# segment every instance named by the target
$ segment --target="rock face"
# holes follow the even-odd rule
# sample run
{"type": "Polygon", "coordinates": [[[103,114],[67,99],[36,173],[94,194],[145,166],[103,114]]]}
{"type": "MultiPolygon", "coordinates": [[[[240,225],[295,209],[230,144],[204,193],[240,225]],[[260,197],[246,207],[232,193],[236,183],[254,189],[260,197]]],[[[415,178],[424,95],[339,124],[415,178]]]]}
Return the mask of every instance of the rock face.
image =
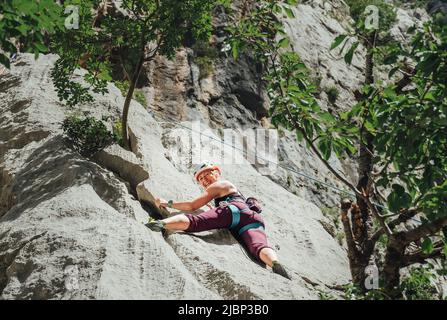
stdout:
{"type": "MultiPolygon", "coordinates": [[[[36,61],[28,54],[19,55],[10,72],[0,70],[0,296],[4,299],[205,299],[318,299],[317,288],[346,283],[350,280],[346,252],[328,232],[335,233],[319,208],[337,206],[340,195],[322,184],[310,181],[308,176],[341,188],[335,179],[307,148],[297,143],[293,132],[279,131],[278,162],[291,170],[280,168],[269,174],[262,173],[262,166],[243,162],[222,165],[223,176],[237,185],[245,196],[257,196],[263,203],[267,235],[295,280],[289,282],[252,261],[244,250],[225,230],[205,232],[193,235],[183,233],[157,234],[144,227],[148,214],[167,216],[170,212],[155,209],[151,203],[155,196],[181,201],[195,198],[201,191],[191,176],[191,157],[181,157],[191,146],[209,150],[220,147],[211,139],[193,140],[190,121],[200,121],[209,135],[219,140],[221,135],[217,129],[228,128],[240,130],[271,127],[267,119],[268,101],[260,81],[260,69],[247,57],[234,61],[220,52],[213,62],[213,72],[202,78],[193,48],[183,48],[173,62],[160,57],[146,67],[149,86],[143,88],[149,104],[148,111],[133,100],[129,122],[132,153],[114,145],[97,154],[92,160],[81,157],[64,144],[60,126],[64,118],[72,112],[59,102],[50,78],[50,69],[58,57],[53,55],[42,56],[36,61]]],[[[351,68],[345,65],[341,56],[329,51],[333,39],[348,27],[348,11],[344,2],[315,0],[297,6],[295,19],[285,20],[293,48],[321,81],[322,92],[319,101],[324,108],[343,109],[355,103],[353,92],[361,85],[363,65],[361,54],[355,56],[351,68]],[[337,103],[330,103],[323,89],[334,85],[340,89],[337,103]]],[[[97,118],[104,116],[119,118],[124,100],[120,91],[110,83],[107,96],[94,95],[94,103],[77,107],[77,112],[88,111],[97,118]]],[[[398,14],[401,22],[393,32],[398,39],[411,20],[417,21],[422,14],[403,11],[398,14]]],[[[331,163],[346,176],[355,181],[355,167],[349,162],[331,158],[331,163]]],[[[219,31],[225,20],[225,12],[216,12],[215,25],[219,31]]],[[[218,46],[223,39],[218,31],[213,40],[218,46]]]]}
{"type": "MultiPolygon", "coordinates": [[[[215,129],[222,128],[231,128],[243,130],[254,128],[271,128],[265,117],[269,106],[268,98],[261,83],[260,68],[246,55],[235,61],[219,51],[217,59],[213,60],[213,72],[205,78],[200,78],[200,68],[195,59],[195,51],[190,48],[183,48],[172,62],[161,57],[146,69],[151,73],[146,77],[152,79],[150,87],[145,88],[150,101],[149,106],[151,114],[157,119],[172,123],[179,121],[200,121],[207,127],[215,129]]],[[[285,20],[286,31],[291,39],[291,46],[300,56],[321,88],[318,101],[323,108],[328,110],[347,110],[355,103],[354,92],[360,89],[364,80],[364,48],[360,47],[355,55],[351,66],[347,65],[338,49],[331,51],[330,48],[336,36],[347,33],[351,20],[348,7],[343,0],[328,1],[312,0],[294,7],[295,18],[285,20]],[[326,90],[335,87],[340,91],[336,103],[330,103],[326,90]]],[[[282,129],[278,143],[278,161],[282,166],[293,170],[279,169],[268,177],[291,192],[323,208],[339,207],[340,193],[335,189],[308,179],[309,176],[338,188],[345,189],[329,171],[304,144],[298,143],[294,133],[282,129]]],[[[400,41],[407,38],[406,31],[411,24],[420,24],[428,19],[427,13],[420,9],[398,9],[397,14],[398,21],[392,32],[393,36],[400,41]]],[[[355,184],[357,181],[356,167],[350,159],[340,160],[333,157],[330,161],[335,168],[355,184]]],[[[213,39],[213,45],[218,49],[222,48],[223,37],[220,31],[226,20],[225,13],[217,11],[214,23],[217,31],[213,39]]],[[[387,72],[375,74],[378,78],[386,80],[387,72]]],[[[172,125],[163,126],[167,136],[172,129],[172,125]]]]}
{"type": "MultiPolygon", "coordinates": [[[[195,51],[189,47],[179,50],[175,59],[170,61],[161,57],[145,69],[151,70],[147,78],[152,79],[150,87],[144,89],[148,97],[150,113],[157,119],[171,124],[162,124],[164,137],[169,135],[177,121],[199,121],[207,128],[215,129],[228,128],[240,130],[249,130],[253,128],[272,128],[267,119],[269,104],[265,89],[262,85],[260,69],[249,56],[243,56],[236,61],[221,52],[213,62],[213,72],[205,78],[200,78],[200,69],[195,60],[195,51]]],[[[347,68],[342,58],[334,56],[328,49],[336,35],[344,30],[340,23],[318,6],[300,5],[295,10],[297,18],[286,22],[286,28],[291,38],[294,48],[301,56],[310,69],[321,70],[322,86],[327,87],[334,85],[341,87],[340,101],[347,102],[346,108],[354,102],[353,91],[359,87],[362,80],[360,57],[356,57],[355,66],[347,68]]],[[[294,133],[282,129],[278,143],[278,159],[273,160],[284,167],[291,168],[292,172],[279,167],[276,172],[267,177],[291,192],[312,202],[321,208],[339,205],[339,194],[321,184],[314,183],[302,175],[310,176],[340,188],[342,187],[331,174],[304,145],[297,143],[294,133]]],[[[334,167],[355,181],[355,170],[349,162],[343,163],[332,157],[331,161],[334,167]]],[[[215,25],[217,31],[225,22],[225,14],[217,11],[215,25]]],[[[341,2],[334,11],[341,15],[340,19],[347,17],[346,6],[341,2]]],[[[330,106],[324,92],[319,102],[326,108],[340,108],[340,106],[330,106]]],[[[220,48],[223,40],[218,33],[214,38],[214,46],[220,48]]]]}
{"type": "MultiPolygon", "coordinates": [[[[146,221],[148,213],[136,199],[135,185],[142,182],[147,195],[182,200],[192,199],[200,193],[187,166],[179,170],[166,155],[170,153],[162,143],[164,130],[142,106],[135,102],[131,105],[130,126],[133,153],[116,146],[109,147],[95,157],[95,161],[84,159],[63,143],[60,126],[63,120],[71,111],[59,103],[49,76],[51,67],[58,57],[53,55],[41,56],[36,62],[31,55],[21,54],[9,73],[0,78],[1,139],[0,144],[1,201],[0,236],[0,291],[2,299],[103,299],[107,298],[134,299],[217,299],[298,299],[319,297],[310,282],[321,286],[347,283],[349,276],[345,252],[317,221],[323,217],[316,206],[299,198],[260,174],[248,163],[222,166],[224,176],[239,186],[244,194],[255,194],[265,203],[265,220],[270,241],[292,273],[294,280],[288,281],[252,261],[226,230],[205,232],[192,235],[181,233],[162,235],[148,230],[142,223],[146,221]]],[[[97,117],[119,115],[124,99],[116,87],[109,85],[109,94],[95,97],[94,104],[79,107],[81,111],[89,110],[97,117]]],[[[172,149],[182,144],[171,144],[172,149]]]]}
{"type": "MultiPolygon", "coordinates": [[[[41,57],[36,63],[31,56],[24,55],[12,69],[12,74],[1,77],[1,144],[0,163],[2,198],[2,207],[0,227],[0,290],[2,299],[76,299],[103,298],[132,299],[137,298],[154,299],[170,297],[175,299],[192,298],[219,297],[198,283],[160,234],[151,233],[140,222],[146,220],[147,214],[130,194],[123,180],[100,165],[82,158],[64,146],[61,136],[60,124],[68,111],[60,106],[49,78],[50,69],[55,60],[55,56],[41,57]]],[[[95,104],[89,107],[97,114],[106,113],[109,106],[116,107],[117,89],[112,87],[112,94],[106,99],[99,98],[95,104]]]]}

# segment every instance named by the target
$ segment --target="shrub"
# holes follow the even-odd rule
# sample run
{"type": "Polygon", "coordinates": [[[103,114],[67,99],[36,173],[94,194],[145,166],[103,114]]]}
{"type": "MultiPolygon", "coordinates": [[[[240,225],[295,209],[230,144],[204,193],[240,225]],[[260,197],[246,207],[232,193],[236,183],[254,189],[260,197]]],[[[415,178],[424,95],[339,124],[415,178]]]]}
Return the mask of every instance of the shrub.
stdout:
{"type": "Polygon", "coordinates": [[[339,94],[339,90],[335,87],[329,87],[328,89],[327,87],[325,91],[328,97],[329,101],[333,104],[337,101],[339,94]]]}
{"type": "Polygon", "coordinates": [[[193,48],[195,55],[194,60],[199,68],[200,72],[199,78],[202,79],[207,77],[214,72],[213,64],[213,60],[217,59],[218,55],[217,49],[206,42],[201,41],[194,44],[193,48]]]}
{"type": "Polygon", "coordinates": [[[113,133],[115,142],[119,144],[120,146],[124,146],[124,141],[122,133],[122,122],[119,120],[118,120],[114,122],[113,127],[113,133]]]}
{"type": "Polygon", "coordinates": [[[218,53],[216,48],[208,43],[204,41],[200,41],[196,43],[192,47],[195,53],[196,57],[208,57],[211,59],[215,59],[218,57],[218,53]]]}
{"type": "Polygon", "coordinates": [[[145,96],[142,90],[140,89],[136,89],[134,93],[134,99],[138,102],[144,107],[147,108],[148,106],[148,104],[145,96]]]}
{"type": "Polygon", "coordinates": [[[85,157],[93,157],[98,152],[114,142],[115,136],[107,128],[103,121],[87,116],[83,119],[76,116],[70,116],[63,121],[62,128],[68,145],[85,157]]]}
{"type": "Polygon", "coordinates": [[[195,61],[199,68],[200,72],[199,79],[203,79],[207,77],[212,74],[214,69],[212,60],[208,57],[197,57],[196,56],[195,61]]]}

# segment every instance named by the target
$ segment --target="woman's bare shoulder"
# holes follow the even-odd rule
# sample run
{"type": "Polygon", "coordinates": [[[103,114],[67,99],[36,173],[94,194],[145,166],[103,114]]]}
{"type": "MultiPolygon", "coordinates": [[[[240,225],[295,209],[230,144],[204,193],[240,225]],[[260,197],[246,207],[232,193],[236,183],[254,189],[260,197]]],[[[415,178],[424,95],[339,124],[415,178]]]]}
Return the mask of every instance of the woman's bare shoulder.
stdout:
{"type": "Polygon", "coordinates": [[[219,182],[221,187],[227,189],[229,190],[227,191],[232,191],[233,189],[234,193],[237,189],[235,185],[229,181],[227,180],[220,180],[219,182]]]}
{"type": "Polygon", "coordinates": [[[221,179],[217,181],[220,185],[234,186],[234,184],[227,180],[225,180],[221,179]]]}
{"type": "Polygon", "coordinates": [[[236,190],[236,188],[232,183],[227,180],[219,180],[212,184],[209,188],[213,188],[215,190],[220,194],[226,194],[233,191],[234,190],[236,190]]]}

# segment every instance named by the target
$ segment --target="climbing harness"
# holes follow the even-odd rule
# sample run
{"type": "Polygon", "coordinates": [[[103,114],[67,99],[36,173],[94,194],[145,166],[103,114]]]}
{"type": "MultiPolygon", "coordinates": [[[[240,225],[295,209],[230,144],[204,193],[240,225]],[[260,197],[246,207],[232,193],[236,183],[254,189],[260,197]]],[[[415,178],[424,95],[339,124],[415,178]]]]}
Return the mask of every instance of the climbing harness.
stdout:
{"type": "MultiPolygon", "coordinates": [[[[232,216],[232,221],[229,227],[230,230],[235,230],[239,226],[241,218],[241,213],[252,212],[255,214],[259,214],[258,212],[254,211],[249,208],[240,209],[235,205],[230,203],[230,201],[234,201],[241,202],[246,204],[246,202],[241,200],[231,199],[235,197],[229,196],[223,201],[219,201],[219,207],[222,208],[228,207],[230,209],[232,216]]],[[[251,229],[259,229],[265,232],[265,228],[263,224],[259,222],[255,222],[246,225],[240,228],[238,232],[239,235],[251,229]]]]}

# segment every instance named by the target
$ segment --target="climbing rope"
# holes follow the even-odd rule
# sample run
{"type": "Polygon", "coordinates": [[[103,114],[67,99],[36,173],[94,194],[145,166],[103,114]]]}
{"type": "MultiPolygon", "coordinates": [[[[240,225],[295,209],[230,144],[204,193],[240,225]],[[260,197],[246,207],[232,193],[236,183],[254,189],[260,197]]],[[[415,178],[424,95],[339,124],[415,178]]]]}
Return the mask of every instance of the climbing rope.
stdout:
{"type": "MultiPolygon", "coordinates": [[[[257,158],[264,161],[275,165],[287,171],[292,172],[307,179],[318,183],[336,191],[341,194],[345,194],[353,199],[356,199],[356,195],[350,191],[344,190],[338,187],[325,182],[311,176],[303,172],[298,171],[293,168],[281,164],[264,158],[257,155],[257,158]]],[[[247,151],[227,143],[223,140],[204,134],[200,131],[195,130],[184,125],[180,123],[168,122],[164,122],[162,121],[158,123],[165,123],[181,127],[193,132],[200,134],[200,135],[208,138],[228,146],[235,150],[241,151],[245,155],[247,151]]],[[[385,206],[374,202],[370,202],[376,207],[382,209],[388,212],[393,215],[399,215],[391,211],[385,206]]],[[[413,218],[409,218],[412,220],[419,223],[420,220],[413,218]]]]}

